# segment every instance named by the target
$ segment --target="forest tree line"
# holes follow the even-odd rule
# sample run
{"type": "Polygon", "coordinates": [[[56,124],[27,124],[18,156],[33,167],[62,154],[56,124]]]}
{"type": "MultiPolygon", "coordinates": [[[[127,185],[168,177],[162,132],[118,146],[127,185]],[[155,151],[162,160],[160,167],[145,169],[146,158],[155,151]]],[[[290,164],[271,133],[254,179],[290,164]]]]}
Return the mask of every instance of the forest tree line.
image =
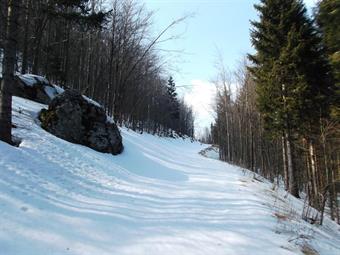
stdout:
{"type": "Polygon", "coordinates": [[[340,185],[340,110],[339,105],[340,65],[340,3],[336,0],[321,0],[314,11],[314,19],[310,18],[304,5],[301,0],[262,0],[255,7],[259,14],[259,20],[252,22],[251,39],[256,52],[248,55],[248,59],[232,76],[221,66],[217,77],[216,121],[211,130],[211,141],[219,146],[221,159],[251,170],[273,180],[282,181],[287,191],[298,198],[302,191],[307,196],[303,216],[308,221],[322,223],[324,209],[329,208],[332,219],[340,223],[339,201],[340,185]],[[231,87],[235,84],[239,84],[237,94],[233,96],[231,87]],[[315,214],[311,208],[316,208],[320,213],[315,214]]]}
{"type": "MultiPolygon", "coordinates": [[[[147,11],[143,5],[133,0],[111,0],[107,1],[81,0],[66,1],[62,0],[2,0],[1,4],[0,39],[0,49],[6,49],[6,44],[10,48],[15,45],[15,71],[21,73],[31,73],[44,76],[51,82],[66,88],[76,89],[102,104],[109,115],[113,116],[116,122],[134,129],[154,133],[171,135],[173,130],[180,134],[194,136],[194,118],[192,109],[181,100],[175,91],[174,81],[168,73],[166,59],[160,55],[159,46],[160,41],[171,39],[171,36],[166,37],[166,32],[185,18],[176,19],[157,35],[152,34],[152,12],[147,11]],[[10,24],[13,24],[12,37],[9,36],[10,24]]],[[[6,56],[3,63],[5,67],[6,56]]],[[[7,76],[3,74],[4,80],[7,76]]]]}

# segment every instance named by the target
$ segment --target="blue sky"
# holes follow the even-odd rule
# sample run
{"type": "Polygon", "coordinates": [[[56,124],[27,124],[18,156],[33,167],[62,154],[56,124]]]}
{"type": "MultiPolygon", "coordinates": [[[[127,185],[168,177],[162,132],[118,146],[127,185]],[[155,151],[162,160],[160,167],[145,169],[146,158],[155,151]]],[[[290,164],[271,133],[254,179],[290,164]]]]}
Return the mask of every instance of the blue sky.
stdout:
{"type": "Polygon", "coordinates": [[[185,22],[175,27],[168,34],[174,35],[179,34],[182,38],[161,45],[162,48],[184,51],[174,64],[179,68],[178,72],[173,72],[178,84],[190,84],[191,79],[198,79],[209,80],[214,72],[214,63],[218,50],[224,56],[227,65],[233,66],[242,56],[251,50],[249,38],[249,19],[256,19],[256,13],[253,7],[255,0],[182,0],[145,0],[146,7],[155,11],[154,25],[157,31],[167,26],[171,21],[183,16],[193,14],[193,16],[188,18],[185,22]]]}
{"type": "MultiPolygon", "coordinates": [[[[179,94],[183,96],[188,103],[192,105],[196,114],[196,125],[199,131],[213,121],[211,106],[213,101],[214,87],[211,81],[216,73],[215,64],[219,54],[223,57],[224,63],[231,70],[235,69],[238,63],[247,53],[252,52],[249,34],[250,28],[250,20],[257,19],[257,14],[252,5],[260,1],[254,0],[141,0],[145,5],[147,9],[155,12],[153,21],[155,34],[163,29],[173,21],[186,15],[191,15],[185,21],[171,29],[165,36],[180,35],[179,39],[168,41],[157,46],[162,49],[167,50],[180,51],[179,53],[163,51],[163,54],[169,62],[168,67],[178,86],[187,85],[192,85],[194,86],[183,88],[178,88],[179,94]]],[[[304,0],[308,7],[312,7],[315,1],[313,0],[304,0]]]]}

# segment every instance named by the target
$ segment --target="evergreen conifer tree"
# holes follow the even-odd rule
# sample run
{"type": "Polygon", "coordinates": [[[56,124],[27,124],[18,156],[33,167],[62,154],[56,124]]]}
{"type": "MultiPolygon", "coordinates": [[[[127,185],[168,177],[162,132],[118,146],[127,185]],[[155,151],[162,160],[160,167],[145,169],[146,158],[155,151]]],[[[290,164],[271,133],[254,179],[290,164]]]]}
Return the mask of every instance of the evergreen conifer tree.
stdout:
{"type": "Polygon", "coordinates": [[[168,81],[168,83],[167,90],[169,95],[172,100],[174,100],[177,96],[176,90],[175,83],[172,76],[171,75],[168,81]]]}
{"type": "Polygon", "coordinates": [[[286,178],[286,187],[294,196],[298,196],[297,172],[294,166],[293,153],[293,140],[300,136],[307,137],[313,124],[322,116],[327,114],[330,96],[332,92],[329,76],[329,69],[322,50],[321,43],[311,20],[307,16],[306,9],[301,0],[261,0],[261,4],[254,7],[260,12],[260,20],[252,23],[254,28],[251,32],[252,42],[256,50],[255,55],[248,55],[255,65],[249,68],[255,77],[258,97],[257,101],[258,107],[263,117],[265,127],[273,137],[282,136],[283,144],[283,151],[284,171],[286,178]]]}
{"type": "MultiPolygon", "coordinates": [[[[339,30],[340,22],[340,0],[323,0],[319,2],[318,7],[316,18],[319,27],[321,31],[322,37],[323,42],[326,48],[326,52],[329,58],[330,63],[331,63],[337,96],[338,100],[340,96],[340,28],[339,30]]],[[[333,115],[336,119],[340,119],[340,107],[336,100],[333,104],[332,111],[333,115]]]]}
{"type": "Polygon", "coordinates": [[[179,103],[177,98],[177,94],[176,90],[175,83],[172,76],[171,75],[168,81],[167,90],[170,101],[170,106],[171,118],[175,120],[178,120],[179,118],[179,103]]]}

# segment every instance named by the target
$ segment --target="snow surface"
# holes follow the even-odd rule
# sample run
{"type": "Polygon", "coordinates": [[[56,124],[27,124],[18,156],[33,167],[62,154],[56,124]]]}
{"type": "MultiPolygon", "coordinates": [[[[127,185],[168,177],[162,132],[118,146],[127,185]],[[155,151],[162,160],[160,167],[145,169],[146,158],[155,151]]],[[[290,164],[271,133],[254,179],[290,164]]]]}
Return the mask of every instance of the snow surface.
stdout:
{"type": "Polygon", "coordinates": [[[58,94],[60,94],[64,92],[65,90],[62,88],[56,85],[52,85],[56,90],[58,94]]]}
{"type": "Polygon", "coordinates": [[[45,93],[47,94],[50,99],[52,99],[58,95],[59,94],[55,88],[53,85],[53,87],[51,86],[45,86],[44,89],[45,93]]]}
{"type": "Polygon", "coordinates": [[[211,146],[201,151],[200,154],[206,157],[218,160],[219,158],[219,151],[217,147],[215,146],[211,146]]]}
{"type": "Polygon", "coordinates": [[[205,157],[197,153],[208,146],[182,139],[161,138],[147,134],[140,134],[122,129],[125,149],[122,155],[116,156],[100,153],[83,146],[69,143],[54,136],[41,129],[36,118],[38,111],[46,106],[25,99],[14,97],[13,105],[14,123],[17,127],[14,131],[14,135],[22,139],[20,147],[12,147],[0,141],[0,255],[122,255],[147,254],[178,255],[205,254],[209,255],[258,254],[302,254],[301,247],[310,247],[321,254],[340,254],[340,227],[326,218],[324,226],[315,226],[302,221],[300,215],[302,202],[288,195],[265,180],[247,171],[211,158],[205,157]]]}
{"type": "Polygon", "coordinates": [[[82,95],[85,100],[89,103],[94,105],[98,107],[102,107],[99,103],[88,97],[84,95],[82,95]]]}
{"type": "Polygon", "coordinates": [[[27,86],[31,86],[31,87],[38,82],[42,83],[43,84],[49,84],[49,81],[44,77],[38,75],[30,74],[18,74],[19,79],[24,82],[25,85],[27,86]]]}

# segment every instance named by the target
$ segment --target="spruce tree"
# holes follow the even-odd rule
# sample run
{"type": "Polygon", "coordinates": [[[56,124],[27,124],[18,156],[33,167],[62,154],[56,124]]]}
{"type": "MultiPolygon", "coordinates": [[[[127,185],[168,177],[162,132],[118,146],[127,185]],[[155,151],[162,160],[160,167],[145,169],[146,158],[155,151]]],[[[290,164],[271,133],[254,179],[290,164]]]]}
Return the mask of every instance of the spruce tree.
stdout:
{"type": "Polygon", "coordinates": [[[169,95],[172,100],[174,100],[175,99],[177,95],[176,90],[175,83],[172,76],[170,76],[168,81],[167,90],[169,95]]]}
{"type": "MultiPolygon", "coordinates": [[[[333,75],[337,93],[338,99],[340,96],[340,31],[339,27],[340,23],[340,0],[323,0],[318,3],[318,5],[316,17],[317,23],[321,31],[322,37],[323,42],[326,48],[326,52],[332,67],[332,71],[333,75]]],[[[340,107],[338,103],[334,102],[333,104],[332,111],[333,115],[336,119],[340,119],[340,107]]]]}
{"type": "Polygon", "coordinates": [[[306,9],[301,0],[261,0],[261,4],[254,7],[260,12],[260,21],[252,22],[253,28],[251,32],[252,42],[256,50],[255,55],[248,55],[254,64],[250,69],[255,78],[258,96],[257,105],[263,117],[265,128],[272,137],[282,136],[284,152],[283,151],[283,160],[288,168],[283,170],[287,175],[287,188],[293,195],[298,196],[297,172],[294,166],[293,153],[293,141],[300,136],[307,137],[313,123],[328,112],[328,99],[332,92],[330,87],[329,70],[322,51],[321,43],[311,20],[307,17],[306,9]]]}
{"type": "Polygon", "coordinates": [[[179,103],[177,98],[177,94],[176,90],[175,83],[172,76],[171,75],[168,81],[167,90],[169,98],[169,103],[170,107],[171,117],[173,120],[178,120],[179,118],[179,103]]]}

